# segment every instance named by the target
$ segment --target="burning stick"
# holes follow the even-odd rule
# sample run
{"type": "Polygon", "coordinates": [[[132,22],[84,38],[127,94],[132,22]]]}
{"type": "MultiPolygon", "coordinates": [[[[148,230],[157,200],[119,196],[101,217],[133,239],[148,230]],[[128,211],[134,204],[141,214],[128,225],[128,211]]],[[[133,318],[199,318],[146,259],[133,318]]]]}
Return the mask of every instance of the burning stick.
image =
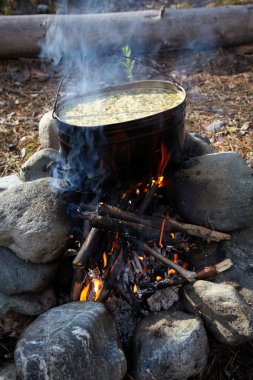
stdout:
{"type": "Polygon", "coordinates": [[[151,188],[146,194],[144,199],[140,207],[139,214],[144,214],[148,208],[152,200],[154,195],[158,189],[159,186],[158,183],[154,183],[151,188]]]}
{"type": "Polygon", "coordinates": [[[119,244],[114,251],[113,251],[109,257],[108,262],[108,263],[103,274],[103,278],[106,280],[112,269],[115,264],[116,261],[121,252],[121,244],[119,244]]]}
{"type": "Polygon", "coordinates": [[[78,267],[75,272],[73,286],[71,295],[72,301],[79,301],[81,292],[83,288],[83,284],[85,277],[85,272],[83,267],[78,267]]]}
{"type": "Polygon", "coordinates": [[[174,269],[183,276],[186,280],[190,282],[194,282],[196,279],[197,274],[195,272],[187,270],[183,268],[169,259],[165,257],[159,253],[155,250],[148,246],[146,243],[142,242],[138,242],[139,245],[142,250],[146,253],[146,252],[157,259],[170,267],[174,269]]]}
{"type": "MultiPolygon", "coordinates": [[[[168,288],[166,287],[171,287],[184,284],[186,281],[186,279],[168,279],[168,278],[161,281],[154,283],[143,283],[139,289],[137,290],[137,294],[140,299],[144,296],[146,297],[153,294],[156,290],[163,289],[168,288]]],[[[233,264],[231,260],[227,259],[223,261],[214,265],[206,267],[202,270],[200,272],[196,272],[196,274],[195,281],[209,278],[214,276],[224,271],[229,269],[233,264]]]]}
{"type": "Polygon", "coordinates": [[[230,268],[233,264],[231,260],[229,259],[227,259],[217,264],[207,267],[206,267],[201,271],[197,273],[196,279],[198,280],[208,278],[224,271],[225,271],[230,268]]]}
{"type": "MultiPolygon", "coordinates": [[[[198,237],[213,241],[230,240],[230,235],[213,230],[200,226],[189,224],[183,223],[170,218],[166,216],[164,233],[167,234],[172,231],[171,229],[187,233],[187,234],[198,237]]],[[[99,209],[99,215],[107,215],[116,218],[131,222],[142,224],[148,227],[153,228],[161,229],[161,225],[164,221],[164,218],[156,218],[140,217],[133,213],[124,211],[116,207],[106,205],[100,202],[99,209]]]]}
{"type": "MultiPolygon", "coordinates": [[[[104,216],[100,216],[95,213],[87,212],[81,212],[77,215],[81,218],[89,220],[91,222],[92,226],[101,229],[106,229],[114,231],[117,231],[128,234],[132,234],[132,236],[140,236],[149,239],[159,239],[162,220],[160,219],[141,218],[134,214],[120,210],[120,219],[112,216],[115,215],[115,207],[107,206],[106,205],[107,211],[110,210],[110,215],[104,216]]],[[[204,227],[187,224],[176,221],[170,218],[167,218],[165,227],[164,234],[169,234],[172,230],[176,230],[184,232],[190,235],[200,237],[212,241],[218,242],[224,240],[230,240],[231,235],[208,229],[204,227]]]]}
{"type": "Polygon", "coordinates": [[[94,250],[99,243],[101,239],[103,233],[102,231],[92,227],[87,237],[81,247],[77,255],[73,261],[73,265],[77,267],[80,267],[85,265],[92,255],[94,251],[94,250]]]}

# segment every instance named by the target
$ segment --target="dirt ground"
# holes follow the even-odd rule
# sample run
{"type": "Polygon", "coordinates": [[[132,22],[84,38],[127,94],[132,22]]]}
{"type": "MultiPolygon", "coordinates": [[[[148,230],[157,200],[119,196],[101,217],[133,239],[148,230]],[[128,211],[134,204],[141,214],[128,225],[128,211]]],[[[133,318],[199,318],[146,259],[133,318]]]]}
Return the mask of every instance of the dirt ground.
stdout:
{"type": "MultiPolygon", "coordinates": [[[[182,51],[159,54],[156,59],[164,71],[183,85],[187,92],[186,129],[190,132],[196,132],[209,137],[212,144],[217,152],[226,151],[235,151],[242,155],[249,166],[253,167],[253,44],[227,49],[217,49],[206,51],[182,51]],[[208,126],[214,121],[222,121],[225,125],[215,131],[209,131],[208,126]]],[[[60,77],[49,65],[34,59],[20,59],[18,60],[0,61],[0,176],[18,173],[22,164],[36,151],[40,149],[38,138],[38,124],[42,115],[53,107],[54,100],[60,77]]],[[[253,380],[252,360],[253,356],[253,342],[249,343],[240,347],[228,347],[217,343],[210,338],[211,351],[206,371],[193,379],[196,380],[253,380]]],[[[0,366],[12,360],[16,340],[26,324],[31,321],[30,317],[19,317],[10,314],[5,320],[0,319],[0,366]]],[[[205,1],[200,5],[211,5],[218,2],[205,1]]],[[[162,2],[156,2],[152,3],[157,8],[162,2]]],[[[199,5],[196,0],[193,5],[199,5]]],[[[132,379],[129,374],[128,380],[132,379]]]]}

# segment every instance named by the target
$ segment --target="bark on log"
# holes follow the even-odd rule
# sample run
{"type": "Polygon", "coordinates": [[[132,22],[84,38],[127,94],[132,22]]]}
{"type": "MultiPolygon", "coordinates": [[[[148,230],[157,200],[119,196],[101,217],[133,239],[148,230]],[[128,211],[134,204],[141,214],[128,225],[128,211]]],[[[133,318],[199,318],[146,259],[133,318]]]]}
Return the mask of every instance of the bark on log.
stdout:
{"type": "MultiPolygon", "coordinates": [[[[107,216],[101,216],[94,213],[86,212],[81,212],[78,217],[89,221],[93,227],[100,229],[110,230],[115,232],[119,232],[127,235],[129,234],[133,236],[140,237],[144,239],[154,239],[158,240],[160,236],[161,225],[159,224],[153,223],[149,220],[142,219],[142,223],[137,222],[133,221],[128,221],[123,219],[111,218],[107,216]]],[[[230,240],[231,236],[228,234],[222,233],[218,231],[211,230],[204,227],[187,224],[178,222],[171,219],[168,219],[164,229],[164,234],[167,235],[171,232],[176,230],[185,232],[190,235],[200,237],[210,241],[217,241],[230,240]]]]}
{"type": "Polygon", "coordinates": [[[94,252],[95,248],[99,245],[102,238],[103,233],[102,231],[95,228],[91,228],[91,230],[86,238],[79,251],[77,255],[73,261],[73,265],[76,267],[81,267],[85,265],[88,261],[94,252]]]}
{"type": "MultiPolygon", "coordinates": [[[[160,234],[162,223],[165,218],[151,217],[141,217],[136,214],[126,211],[120,209],[114,206],[111,206],[101,203],[98,209],[98,215],[105,217],[110,217],[114,220],[116,220],[133,223],[131,225],[138,226],[138,229],[146,227],[151,230],[157,230],[160,234]]],[[[187,234],[205,239],[208,241],[214,241],[218,242],[224,240],[230,240],[231,236],[225,233],[209,229],[201,226],[180,222],[168,217],[165,219],[164,230],[164,235],[167,235],[171,232],[179,231],[187,234]]],[[[96,211],[95,207],[92,209],[88,206],[90,213],[86,213],[81,211],[81,210],[86,208],[86,205],[82,205],[78,215],[81,218],[85,218],[86,214],[91,222],[92,217],[91,214],[95,215],[96,211]]],[[[110,221],[109,224],[113,223],[113,221],[110,221]]]]}
{"type": "Polygon", "coordinates": [[[40,53],[49,26],[54,25],[55,29],[51,34],[59,44],[58,48],[61,53],[64,47],[72,51],[85,45],[85,52],[95,52],[111,51],[116,48],[129,44],[134,52],[143,51],[155,52],[164,46],[169,49],[188,48],[205,48],[217,46],[230,46],[253,42],[253,5],[243,5],[241,6],[232,6],[208,8],[208,7],[188,9],[172,10],[167,9],[163,17],[156,11],[144,11],[101,14],[77,15],[48,15],[0,16],[0,58],[34,57],[40,53]],[[64,44],[62,35],[60,35],[60,30],[64,30],[64,44]]]}

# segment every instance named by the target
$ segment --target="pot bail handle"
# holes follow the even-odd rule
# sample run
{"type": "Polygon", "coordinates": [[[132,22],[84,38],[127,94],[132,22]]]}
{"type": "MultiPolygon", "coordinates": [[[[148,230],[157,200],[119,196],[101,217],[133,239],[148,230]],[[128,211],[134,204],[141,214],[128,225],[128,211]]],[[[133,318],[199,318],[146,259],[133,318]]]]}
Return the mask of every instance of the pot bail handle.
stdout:
{"type": "Polygon", "coordinates": [[[178,87],[180,84],[172,77],[166,73],[161,68],[156,62],[149,57],[147,56],[142,56],[145,58],[139,58],[123,55],[121,53],[122,58],[130,59],[131,60],[144,65],[144,66],[149,67],[155,70],[159,73],[165,77],[171,82],[178,87]]]}
{"type": "Polygon", "coordinates": [[[60,82],[56,93],[56,97],[54,102],[52,116],[55,119],[57,119],[57,113],[56,115],[57,106],[60,90],[64,81],[65,80],[67,76],[73,68],[74,64],[72,63],[65,73],[60,82]]]}

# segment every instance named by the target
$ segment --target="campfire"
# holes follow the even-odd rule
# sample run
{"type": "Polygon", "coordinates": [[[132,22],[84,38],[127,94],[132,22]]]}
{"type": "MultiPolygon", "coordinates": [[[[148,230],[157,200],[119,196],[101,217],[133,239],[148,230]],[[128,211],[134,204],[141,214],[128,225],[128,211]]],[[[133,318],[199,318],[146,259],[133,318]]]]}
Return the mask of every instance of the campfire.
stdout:
{"type": "MultiPolygon", "coordinates": [[[[81,15],[40,17],[24,32],[38,37],[37,28],[41,37],[48,28],[41,55],[51,62],[47,80],[62,78],[53,106],[52,99],[55,88],[45,92],[32,86],[27,93],[24,81],[34,80],[32,60],[19,62],[25,67],[18,76],[12,65],[3,66],[13,82],[3,81],[4,108],[6,131],[11,126],[20,142],[5,147],[26,160],[19,177],[5,178],[1,185],[1,256],[0,301],[5,323],[11,313],[33,316],[26,328],[9,327],[15,345],[13,369],[18,378],[87,379],[183,380],[206,376],[212,372],[214,345],[219,344],[222,349],[250,342],[253,338],[252,283],[252,174],[241,156],[235,153],[215,153],[214,147],[221,151],[225,146],[239,153],[229,138],[234,134],[251,137],[251,127],[247,105],[250,100],[249,75],[241,53],[222,61],[221,50],[210,56],[199,52],[195,55],[157,54],[161,47],[207,47],[222,42],[221,46],[240,43],[241,37],[231,40],[239,10],[243,11],[245,29],[251,16],[248,8],[191,10],[179,12],[162,7],[159,12],[81,15]],[[23,125],[30,125],[30,131],[41,114],[39,110],[52,108],[48,114],[45,143],[40,139],[42,150],[31,144],[23,125]],[[186,100],[190,106],[188,112],[190,132],[184,132],[186,100]],[[34,154],[28,160],[27,150],[26,143],[34,154]],[[185,34],[179,29],[178,24],[186,25],[185,34]],[[188,92],[189,102],[185,90],[175,79],[183,83],[188,92]],[[222,19],[222,34],[217,19],[222,19]],[[244,94],[238,104],[238,92],[244,94]],[[153,57],[144,57],[148,51],[153,57]],[[201,134],[205,129],[209,137],[201,134]],[[224,24],[229,26],[224,34],[224,24]]],[[[237,349],[221,367],[225,377],[237,376],[232,369],[238,364],[237,349]]],[[[28,25],[30,18],[19,18],[13,22],[28,25]]],[[[6,361],[13,358],[7,343],[6,361]]],[[[243,157],[249,158],[250,145],[243,157]]],[[[3,16],[3,23],[9,26],[9,20],[3,16]]]]}
{"type": "MultiPolygon", "coordinates": [[[[215,242],[230,239],[230,235],[196,225],[183,223],[175,214],[166,193],[170,182],[170,175],[183,167],[194,165],[183,153],[184,133],[184,115],[186,96],[184,89],[172,79],[162,80],[160,70],[158,80],[135,80],[135,75],[140,75],[138,61],[131,58],[129,54],[114,58],[115,77],[122,79],[117,84],[72,96],[65,92],[62,97],[61,87],[74,88],[79,82],[73,72],[73,78],[67,73],[60,85],[56,99],[53,114],[58,126],[62,154],[65,160],[56,170],[56,174],[69,188],[79,193],[79,203],[73,207],[72,217],[83,221],[90,229],[89,233],[85,233],[79,250],[73,262],[74,270],[74,281],[72,300],[91,300],[106,302],[111,293],[125,299],[137,313],[149,311],[148,298],[158,290],[210,277],[229,268],[232,264],[230,260],[225,261],[197,272],[190,268],[189,258],[192,244],[189,237],[196,237],[215,242]],[[129,83],[122,83],[127,72],[129,83]]],[[[105,68],[99,78],[107,77],[105,68]]]]}
{"type": "Polygon", "coordinates": [[[139,183],[136,188],[120,192],[117,205],[110,205],[104,202],[100,202],[97,206],[83,203],[76,209],[75,217],[88,221],[91,228],[73,262],[75,271],[72,297],[73,301],[86,301],[90,300],[106,302],[111,293],[126,300],[133,308],[136,314],[149,312],[149,298],[158,290],[180,285],[186,282],[190,282],[211,277],[230,268],[233,263],[228,259],[211,266],[205,267],[197,273],[189,268],[189,256],[194,245],[189,238],[194,237],[217,242],[230,239],[230,235],[199,226],[183,223],[174,216],[166,196],[166,189],[169,184],[169,177],[162,176],[170,159],[167,148],[162,144],[161,149],[162,157],[157,169],[158,174],[157,179],[152,179],[147,183],[139,183]]]}

